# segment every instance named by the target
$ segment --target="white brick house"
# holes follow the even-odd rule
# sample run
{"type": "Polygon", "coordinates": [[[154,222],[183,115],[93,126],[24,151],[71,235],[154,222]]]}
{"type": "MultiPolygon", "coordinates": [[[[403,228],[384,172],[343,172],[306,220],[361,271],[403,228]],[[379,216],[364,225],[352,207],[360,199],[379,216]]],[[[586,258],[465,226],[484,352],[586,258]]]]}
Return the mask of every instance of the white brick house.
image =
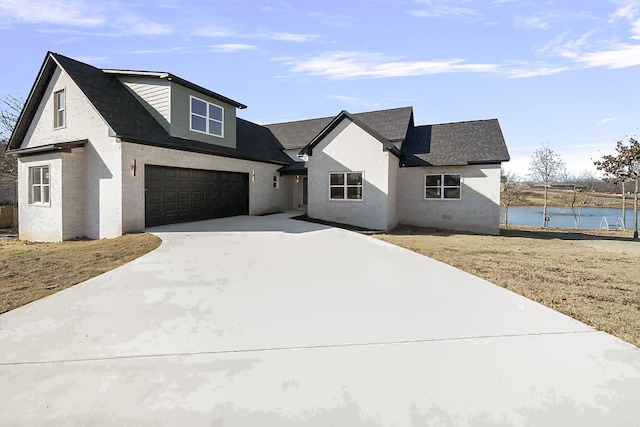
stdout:
{"type": "Polygon", "coordinates": [[[120,70],[102,70],[55,53],[47,54],[9,143],[9,152],[18,155],[20,239],[56,242],[76,237],[108,238],[142,230],[152,225],[245,214],[254,215],[293,209],[307,210],[309,217],[387,231],[399,223],[498,234],[500,163],[510,159],[497,120],[490,120],[414,127],[412,107],[355,114],[344,112],[332,117],[261,126],[236,117],[236,110],[246,108],[242,104],[168,73],[120,70]]]}

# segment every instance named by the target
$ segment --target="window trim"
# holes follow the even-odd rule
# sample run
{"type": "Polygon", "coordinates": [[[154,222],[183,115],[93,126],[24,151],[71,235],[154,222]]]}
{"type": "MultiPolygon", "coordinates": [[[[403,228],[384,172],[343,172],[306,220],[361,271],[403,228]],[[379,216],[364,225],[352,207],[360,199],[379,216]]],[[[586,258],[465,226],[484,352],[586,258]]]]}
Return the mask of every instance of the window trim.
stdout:
{"type": "Polygon", "coordinates": [[[338,202],[362,202],[364,199],[364,171],[335,171],[333,172],[329,172],[328,177],[328,197],[329,201],[338,202]],[[347,174],[361,174],[361,185],[347,185],[347,174]],[[347,188],[361,188],[360,193],[361,197],[357,199],[349,199],[347,196],[347,188]],[[339,174],[343,175],[343,185],[331,185],[331,175],[337,175],[339,174]],[[343,188],[343,198],[331,198],[331,192],[332,188],[339,188],[339,187],[343,188]]]}
{"type": "Polygon", "coordinates": [[[424,200],[431,201],[458,201],[462,199],[463,178],[461,173],[450,173],[432,174],[428,173],[424,175],[423,186],[423,196],[424,200]],[[459,185],[455,186],[450,186],[444,185],[444,176],[459,176],[459,185]],[[450,189],[453,188],[459,188],[459,198],[445,198],[445,189],[450,189]],[[436,176],[440,177],[441,184],[438,186],[427,186],[426,182],[428,176],[436,176]],[[431,197],[427,197],[427,188],[436,188],[440,189],[440,198],[431,197]]]}
{"type": "Polygon", "coordinates": [[[216,104],[197,97],[190,94],[189,103],[189,127],[190,131],[199,133],[220,138],[224,138],[224,127],[225,111],[224,107],[216,104]],[[193,113],[193,101],[194,99],[206,104],[207,116],[204,116],[198,113],[193,113]],[[192,126],[192,116],[195,116],[205,119],[205,132],[198,129],[194,129],[192,126]],[[222,120],[218,120],[213,118],[208,118],[209,107],[210,105],[214,106],[222,110],[222,120]],[[209,120],[220,123],[221,127],[221,131],[220,135],[209,132],[209,120]]]}
{"type": "Polygon", "coordinates": [[[53,96],[54,121],[53,125],[54,129],[61,129],[66,127],[66,99],[67,101],[66,92],[66,88],[59,89],[61,90],[54,91],[53,96]],[[62,93],[64,98],[62,107],[61,109],[58,103],[58,94],[62,93]],[[58,121],[59,115],[58,117],[59,112],[62,112],[63,119],[61,125],[58,121]]]}
{"type": "Polygon", "coordinates": [[[43,165],[31,166],[28,169],[29,191],[28,204],[32,206],[43,206],[47,207],[51,205],[51,168],[50,164],[41,164],[43,165]],[[33,171],[36,169],[40,169],[40,184],[35,184],[33,181],[33,171]],[[43,169],[46,168],[49,174],[49,182],[46,184],[43,183],[43,169]],[[36,187],[39,187],[40,196],[41,202],[35,202],[35,191],[36,187]],[[42,201],[44,193],[42,189],[45,187],[49,188],[48,195],[48,201],[42,201]]]}

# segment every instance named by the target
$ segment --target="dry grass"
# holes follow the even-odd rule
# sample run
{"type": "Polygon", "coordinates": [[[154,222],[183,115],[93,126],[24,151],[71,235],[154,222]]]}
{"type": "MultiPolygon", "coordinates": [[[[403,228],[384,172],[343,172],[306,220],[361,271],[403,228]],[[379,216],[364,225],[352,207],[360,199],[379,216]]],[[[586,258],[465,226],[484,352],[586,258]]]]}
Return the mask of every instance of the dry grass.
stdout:
{"type": "Polygon", "coordinates": [[[501,232],[501,236],[483,236],[439,231],[414,227],[400,226],[389,234],[376,235],[380,239],[428,256],[456,267],[566,314],[595,328],[609,333],[640,347],[640,277],[638,267],[640,260],[640,242],[631,241],[629,232],[609,232],[597,230],[542,230],[531,227],[515,227],[501,232]]]}
{"type": "Polygon", "coordinates": [[[0,314],[59,291],[120,266],[149,252],[159,246],[161,239],[149,234],[130,234],[113,239],[68,241],[60,243],[37,243],[22,241],[15,239],[0,239],[0,314]]]}

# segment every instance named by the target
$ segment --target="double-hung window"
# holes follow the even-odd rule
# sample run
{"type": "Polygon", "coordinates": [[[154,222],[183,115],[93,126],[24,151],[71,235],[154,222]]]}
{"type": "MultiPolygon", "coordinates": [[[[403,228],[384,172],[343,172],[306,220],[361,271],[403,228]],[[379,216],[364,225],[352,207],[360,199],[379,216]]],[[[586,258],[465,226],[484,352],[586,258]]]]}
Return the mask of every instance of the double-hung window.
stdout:
{"type": "Polygon", "coordinates": [[[273,175],[273,179],[272,184],[273,189],[279,189],[279,175],[273,175]]]}
{"type": "Polygon", "coordinates": [[[66,123],[66,114],[65,103],[66,105],[65,96],[65,89],[54,92],[54,128],[60,128],[65,127],[66,123]]]}
{"type": "Polygon", "coordinates": [[[330,173],[330,200],[362,200],[363,194],[363,176],[362,172],[341,172],[337,173],[330,173]]]}
{"type": "Polygon", "coordinates": [[[190,130],[220,137],[223,137],[224,121],[224,108],[192,96],[190,106],[190,130]]]}
{"type": "Polygon", "coordinates": [[[459,200],[461,197],[461,174],[435,174],[433,175],[425,175],[425,199],[452,199],[459,200]]]}
{"type": "Polygon", "coordinates": [[[50,202],[50,185],[49,166],[29,167],[30,175],[30,203],[33,204],[48,205],[50,202]]]}

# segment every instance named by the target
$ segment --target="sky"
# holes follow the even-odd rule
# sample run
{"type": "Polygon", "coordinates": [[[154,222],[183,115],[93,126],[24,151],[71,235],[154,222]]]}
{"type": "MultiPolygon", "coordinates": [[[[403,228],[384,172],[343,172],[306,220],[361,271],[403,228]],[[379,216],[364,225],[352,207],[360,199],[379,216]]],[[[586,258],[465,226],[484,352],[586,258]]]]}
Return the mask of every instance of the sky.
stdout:
{"type": "Polygon", "coordinates": [[[271,1],[247,0],[206,1],[186,0],[123,1],[57,0],[1,0],[0,5],[0,56],[4,59],[0,73],[0,96],[28,94],[48,50],[103,68],[167,71],[249,106],[237,116],[262,124],[334,116],[344,109],[352,113],[413,105],[416,125],[498,118],[511,156],[504,169],[525,177],[531,156],[544,142],[561,157],[570,173],[597,172],[592,161],[614,152],[616,142],[640,134],[640,0],[408,0],[404,1],[364,0],[293,0],[271,1]]]}

